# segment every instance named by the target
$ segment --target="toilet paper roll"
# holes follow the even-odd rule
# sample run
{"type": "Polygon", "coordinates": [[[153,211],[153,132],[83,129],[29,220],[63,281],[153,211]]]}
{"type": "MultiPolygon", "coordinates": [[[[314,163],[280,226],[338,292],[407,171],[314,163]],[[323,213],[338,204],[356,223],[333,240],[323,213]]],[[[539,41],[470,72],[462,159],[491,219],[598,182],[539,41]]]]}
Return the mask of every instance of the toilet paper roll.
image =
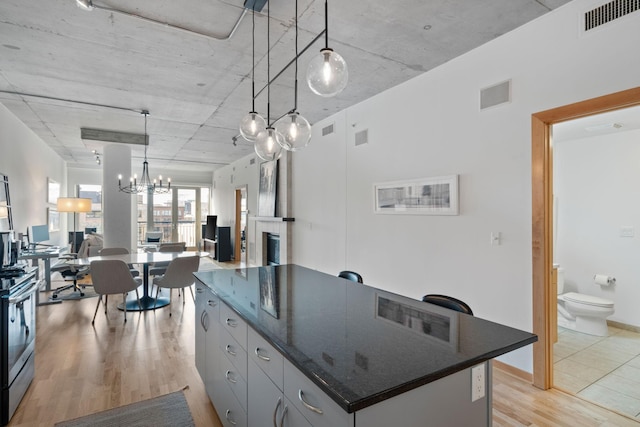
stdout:
{"type": "Polygon", "coordinates": [[[607,286],[615,284],[616,280],[614,277],[609,276],[601,274],[595,274],[594,276],[594,280],[595,284],[607,286]]]}

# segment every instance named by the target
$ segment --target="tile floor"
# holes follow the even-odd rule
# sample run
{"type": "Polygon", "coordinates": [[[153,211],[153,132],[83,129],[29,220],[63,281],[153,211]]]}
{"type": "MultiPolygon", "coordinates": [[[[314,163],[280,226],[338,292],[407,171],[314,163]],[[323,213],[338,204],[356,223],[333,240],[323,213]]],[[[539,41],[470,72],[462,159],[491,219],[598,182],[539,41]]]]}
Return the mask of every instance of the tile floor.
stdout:
{"type": "Polygon", "coordinates": [[[631,417],[640,421],[640,333],[620,329],[609,326],[609,337],[597,337],[558,327],[558,341],[554,346],[554,382],[556,387],[631,417]]]}

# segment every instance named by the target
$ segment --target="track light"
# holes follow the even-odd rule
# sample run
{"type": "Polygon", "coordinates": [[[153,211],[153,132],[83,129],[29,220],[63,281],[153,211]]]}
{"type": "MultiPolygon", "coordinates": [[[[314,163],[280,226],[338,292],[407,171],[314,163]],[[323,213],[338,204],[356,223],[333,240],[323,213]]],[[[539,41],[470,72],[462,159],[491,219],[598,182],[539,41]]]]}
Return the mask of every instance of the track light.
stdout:
{"type": "Polygon", "coordinates": [[[85,10],[89,11],[93,10],[94,6],[93,5],[92,0],[76,0],[76,2],[77,6],[85,10]]]}

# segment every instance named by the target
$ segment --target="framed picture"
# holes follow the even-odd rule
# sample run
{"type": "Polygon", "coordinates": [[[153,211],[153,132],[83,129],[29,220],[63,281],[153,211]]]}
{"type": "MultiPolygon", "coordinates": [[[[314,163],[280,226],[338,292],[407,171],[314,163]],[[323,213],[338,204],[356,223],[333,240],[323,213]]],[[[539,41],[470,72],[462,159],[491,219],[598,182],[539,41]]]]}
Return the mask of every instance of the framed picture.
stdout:
{"type": "Polygon", "coordinates": [[[276,209],[276,197],[277,175],[277,161],[269,161],[261,163],[260,168],[260,175],[258,197],[258,216],[263,217],[274,217],[276,209]]]}
{"type": "Polygon", "coordinates": [[[374,212],[381,214],[410,214],[433,215],[458,215],[459,211],[458,202],[458,175],[451,175],[404,181],[397,181],[378,184],[374,184],[374,197],[375,203],[374,212]]]}
{"type": "Polygon", "coordinates": [[[279,306],[278,289],[276,281],[276,276],[275,269],[272,265],[259,268],[260,303],[260,308],[276,319],[279,319],[279,306]]]}
{"type": "Polygon", "coordinates": [[[56,232],[60,230],[60,219],[59,212],[56,210],[52,208],[47,208],[47,221],[49,228],[49,232],[56,232]]]}
{"type": "Polygon", "coordinates": [[[60,183],[57,182],[49,178],[47,178],[47,203],[52,204],[57,204],[57,199],[59,198],[60,194],[60,183]]]}

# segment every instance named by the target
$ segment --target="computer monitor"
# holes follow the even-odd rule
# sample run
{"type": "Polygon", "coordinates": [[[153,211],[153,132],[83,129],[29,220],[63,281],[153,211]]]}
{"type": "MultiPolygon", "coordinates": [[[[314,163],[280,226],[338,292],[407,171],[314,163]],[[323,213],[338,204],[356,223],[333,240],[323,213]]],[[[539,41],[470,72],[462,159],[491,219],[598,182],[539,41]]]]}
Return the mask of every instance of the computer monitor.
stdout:
{"type": "Polygon", "coordinates": [[[49,230],[48,225],[35,225],[30,227],[29,234],[29,243],[32,245],[36,245],[50,240],[49,230]]]}
{"type": "Polygon", "coordinates": [[[85,227],[84,232],[85,235],[93,234],[97,233],[97,227],[85,227]]]}

